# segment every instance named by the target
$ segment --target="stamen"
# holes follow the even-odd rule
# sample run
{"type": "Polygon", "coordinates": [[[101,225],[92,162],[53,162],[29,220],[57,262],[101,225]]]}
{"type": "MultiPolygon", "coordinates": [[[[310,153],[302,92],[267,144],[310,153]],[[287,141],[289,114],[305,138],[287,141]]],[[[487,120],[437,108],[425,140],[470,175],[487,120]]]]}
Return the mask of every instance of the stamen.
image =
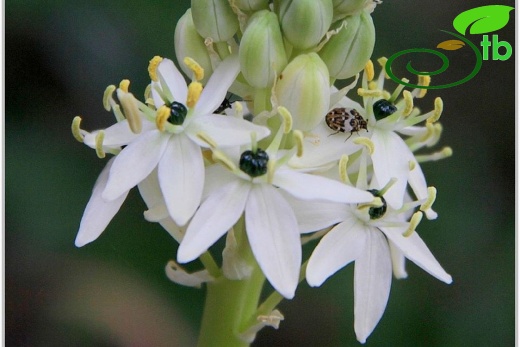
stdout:
{"type": "Polygon", "coordinates": [[[358,88],[357,93],[362,97],[374,97],[379,98],[383,96],[384,95],[383,91],[379,90],[369,90],[362,88],[358,88]]]}
{"type": "Polygon", "coordinates": [[[304,138],[303,134],[300,130],[296,130],[294,131],[293,132],[293,138],[296,144],[297,151],[296,153],[297,157],[302,157],[303,153],[303,138],[304,138]]]}
{"type": "Polygon", "coordinates": [[[383,195],[397,182],[397,178],[394,177],[389,180],[389,181],[381,190],[380,188],[378,195],[384,196],[383,195]]]}
{"type": "Polygon", "coordinates": [[[103,105],[106,110],[109,111],[111,110],[111,102],[113,93],[116,89],[117,88],[113,85],[109,85],[106,89],[103,96],[103,105]]]}
{"type": "Polygon", "coordinates": [[[346,184],[351,185],[351,182],[348,176],[348,172],[347,172],[349,157],[348,155],[343,154],[340,159],[339,164],[339,176],[342,182],[346,184]]]}
{"type": "Polygon", "coordinates": [[[426,130],[427,130],[422,138],[419,139],[420,142],[426,142],[435,135],[435,126],[431,123],[426,122],[426,130]]]}
{"type": "Polygon", "coordinates": [[[169,117],[171,113],[171,109],[165,105],[162,105],[157,111],[156,116],[156,120],[155,118],[157,128],[162,132],[165,130],[165,126],[169,117]]]}
{"type": "Polygon", "coordinates": [[[386,71],[385,67],[388,60],[386,57],[382,57],[377,60],[381,67],[383,72],[384,70],[385,78],[388,79],[390,78],[386,71]]]}
{"type": "Polygon", "coordinates": [[[437,152],[427,155],[417,155],[416,158],[417,162],[420,163],[432,161],[435,161],[447,158],[452,156],[453,155],[453,151],[451,147],[446,147],[441,150],[441,151],[437,152]]]}
{"type": "Polygon", "coordinates": [[[360,204],[357,207],[358,210],[360,210],[372,208],[378,208],[384,206],[384,204],[381,198],[379,197],[374,197],[374,198],[371,202],[360,204]]]}
{"type": "MultiPolygon", "coordinates": [[[[418,78],[418,85],[421,86],[429,86],[431,82],[431,76],[425,75],[419,75],[418,78]]],[[[427,89],[421,88],[420,89],[416,97],[419,98],[423,98],[426,94],[427,93],[427,89]]]]}
{"type": "Polygon", "coordinates": [[[284,135],[290,132],[292,128],[292,122],[293,124],[292,116],[289,110],[282,106],[277,107],[278,115],[279,113],[283,120],[284,131],[284,135]]]}
{"type": "Polygon", "coordinates": [[[198,81],[202,80],[204,77],[204,69],[193,59],[189,57],[185,57],[183,61],[186,66],[194,73],[195,80],[198,81]]]}
{"type": "Polygon", "coordinates": [[[138,106],[133,95],[131,93],[125,92],[118,90],[118,97],[124,112],[124,114],[128,122],[129,126],[133,133],[138,134],[142,131],[142,121],[138,106]]]}
{"type": "MultiPolygon", "coordinates": [[[[399,96],[401,92],[404,88],[405,87],[403,84],[399,84],[394,91],[391,96],[388,100],[389,101],[393,103],[399,96]]],[[[406,78],[402,78],[401,81],[405,83],[407,83],[410,81],[406,78]]]]}
{"type": "Polygon", "coordinates": [[[157,71],[158,65],[162,62],[163,58],[159,56],[155,56],[149,61],[148,71],[150,78],[152,81],[156,82],[160,81],[158,80],[157,71]]]}
{"type": "Polygon", "coordinates": [[[191,82],[188,88],[188,93],[186,105],[191,108],[195,106],[199,99],[203,88],[201,82],[197,82],[193,81],[195,82],[191,82]]]}
{"type": "Polygon", "coordinates": [[[217,145],[216,143],[207,133],[203,132],[198,132],[196,135],[196,136],[207,144],[213,149],[217,147],[217,145]]]}
{"type": "Polygon", "coordinates": [[[437,97],[434,102],[434,110],[433,115],[429,118],[427,120],[428,123],[433,123],[439,120],[440,117],[443,111],[443,102],[441,98],[439,97],[437,97]]]}
{"type": "Polygon", "coordinates": [[[103,144],[105,133],[103,130],[100,130],[97,134],[95,138],[95,142],[96,148],[95,148],[97,156],[100,158],[104,158],[106,154],[105,153],[103,149],[103,144]]]}
{"type": "Polygon", "coordinates": [[[431,209],[434,202],[435,202],[436,198],[437,191],[435,187],[432,186],[427,188],[428,196],[427,200],[420,206],[420,210],[423,211],[425,211],[431,209]]]}
{"type": "Polygon", "coordinates": [[[370,60],[369,59],[365,66],[365,73],[367,77],[367,81],[369,82],[373,80],[374,78],[374,65],[372,61],[370,60]]]}
{"type": "Polygon", "coordinates": [[[369,139],[365,137],[359,137],[353,140],[354,143],[359,145],[363,145],[369,150],[369,154],[372,155],[373,155],[375,148],[375,147],[372,141],[369,139]]]}
{"type": "Polygon", "coordinates": [[[239,102],[235,102],[234,104],[233,102],[234,115],[237,119],[238,118],[242,119],[243,117],[243,107],[241,103],[239,102]]]}
{"type": "Polygon", "coordinates": [[[373,81],[372,81],[368,83],[368,89],[371,90],[375,90],[379,87],[378,86],[377,82],[373,81]]]}
{"type": "Polygon", "coordinates": [[[409,165],[409,171],[413,171],[416,167],[416,165],[415,161],[410,160],[408,163],[409,165]]]}
{"type": "Polygon", "coordinates": [[[417,211],[419,212],[414,213],[410,221],[410,223],[407,229],[403,234],[404,237],[410,237],[414,232],[416,228],[421,221],[423,217],[423,216],[422,212],[417,211]]]}
{"type": "Polygon", "coordinates": [[[84,141],[84,137],[81,132],[80,125],[80,124],[82,120],[80,116],[75,116],[77,117],[74,117],[71,127],[72,133],[75,139],[80,142],[82,143],[84,141]]]}
{"type": "Polygon", "coordinates": [[[257,136],[256,132],[252,132],[250,133],[251,141],[251,151],[254,153],[256,153],[258,148],[257,140],[256,136],[257,136]]]}
{"type": "Polygon", "coordinates": [[[125,92],[128,93],[130,82],[128,79],[125,79],[121,81],[119,85],[119,89],[120,89],[125,92]]]}
{"type": "Polygon", "coordinates": [[[213,152],[212,159],[216,162],[218,162],[225,166],[228,169],[233,172],[237,170],[237,168],[233,162],[222,152],[219,150],[214,150],[213,152]]]}
{"type": "Polygon", "coordinates": [[[148,84],[145,89],[144,94],[144,99],[147,100],[151,98],[151,84],[148,84]]]}
{"type": "Polygon", "coordinates": [[[409,116],[413,109],[414,108],[413,97],[411,92],[407,90],[406,90],[404,91],[403,92],[403,98],[405,102],[405,107],[403,110],[403,116],[409,116]]]}

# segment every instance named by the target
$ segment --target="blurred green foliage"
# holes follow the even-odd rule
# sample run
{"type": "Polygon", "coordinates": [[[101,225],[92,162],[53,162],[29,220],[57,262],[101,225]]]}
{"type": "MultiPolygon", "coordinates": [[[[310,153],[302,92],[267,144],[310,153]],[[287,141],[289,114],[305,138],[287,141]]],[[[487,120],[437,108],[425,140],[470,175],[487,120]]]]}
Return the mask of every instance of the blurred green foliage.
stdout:
{"type": "MultiPolygon", "coordinates": [[[[143,221],[145,205],[134,191],[99,240],[78,250],[73,244],[79,222],[94,183],[106,160],[99,160],[91,150],[76,142],[69,133],[72,117],[81,113],[86,130],[111,125],[113,116],[102,109],[101,97],[106,86],[129,77],[133,93],[140,96],[148,82],[147,61],[156,54],[174,58],[173,37],[176,22],[189,6],[189,1],[11,1],[5,2],[5,128],[6,346],[189,346],[195,342],[205,290],[183,288],[168,281],[164,274],[164,265],[175,256],[177,245],[159,226],[143,221]]],[[[435,206],[440,218],[420,224],[420,234],[455,282],[450,286],[444,285],[410,263],[408,280],[394,280],[388,308],[366,346],[511,346],[514,342],[515,289],[514,134],[515,121],[514,58],[504,62],[488,61],[474,79],[462,86],[429,93],[417,105],[426,110],[432,109],[434,96],[442,96],[446,107],[441,121],[445,130],[439,146],[450,145],[454,150],[453,158],[423,166],[428,182],[439,190],[435,206]]],[[[295,299],[279,306],[285,317],[278,331],[266,329],[260,333],[254,346],[354,346],[352,271],[351,265],[317,289],[302,285],[295,299]]],[[[466,9],[488,4],[482,0],[448,4],[440,0],[419,3],[405,0],[397,2],[385,1],[373,14],[377,35],[375,58],[413,47],[433,47],[445,38],[438,29],[451,30],[453,17],[466,9]]],[[[468,56],[451,61],[452,76],[466,73],[468,56]]],[[[497,32],[502,40],[514,42],[513,17],[507,27],[497,32]]],[[[480,38],[470,37],[477,45],[480,38]]]]}

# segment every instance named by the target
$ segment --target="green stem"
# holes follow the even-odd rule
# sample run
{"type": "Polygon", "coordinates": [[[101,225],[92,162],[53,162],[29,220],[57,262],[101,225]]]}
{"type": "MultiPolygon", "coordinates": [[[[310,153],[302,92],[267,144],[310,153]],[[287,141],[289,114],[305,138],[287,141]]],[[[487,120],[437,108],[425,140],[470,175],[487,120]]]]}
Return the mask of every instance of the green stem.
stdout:
{"type": "Polygon", "coordinates": [[[228,56],[230,55],[229,48],[226,42],[216,42],[214,44],[219,55],[222,60],[223,60],[228,56]]]}

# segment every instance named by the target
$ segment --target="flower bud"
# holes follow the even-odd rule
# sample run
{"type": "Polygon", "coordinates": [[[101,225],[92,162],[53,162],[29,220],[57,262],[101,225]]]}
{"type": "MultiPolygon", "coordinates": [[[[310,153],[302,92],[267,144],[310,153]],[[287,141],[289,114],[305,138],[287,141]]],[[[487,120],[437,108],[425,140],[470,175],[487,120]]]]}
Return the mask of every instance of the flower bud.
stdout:
{"type": "MultiPolygon", "coordinates": [[[[189,57],[195,60],[205,71],[204,78],[201,83],[205,84],[213,71],[208,51],[204,43],[204,39],[199,35],[195,28],[192,17],[191,9],[188,9],[186,13],[179,19],[175,31],[175,51],[178,62],[183,62],[185,57],[189,57]]],[[[180,66],[182,70],[186,75],[191,76],[192,72],[186,65],[181,63],[180,66]]]]}
{"type": "Polygon", "coordinates": [[[309,131],[315,128],[329,110],[330,94],[329,73],[326,65],[316,53],[309,53],[300,55],[290,62],[283,71],[276,85],[275,92],[279,105],[288,109],[291,113],[293,120],[293,128],[305,131],[309,131]]]}
{"type": "Polygon", "coordinates": [[[333,4],[334,21],[344,18],[347,16],[356,14],[368,6],[369,4],[374,2],[374,0],[332,0],[333,4]]]}
{"type": "MultiPolygon", "coordinates": [[[[353,76],[362,70],[369,59],[373,51],[375,43],[375,30],[371,16],[365,10],[359,14],[345,18],[346,26],[340,30],[338,34],[334,35],[330,39],[318,53],[328,67],[331,77],[337,79],[345,79],[353,76]]],[[[337,23],[338,28],[342,23],[337,23]]]]}
{"type": "Polygon", "coordinates": [[[191,5],[193,21],[198,32],[203,38],[210,38],[215,42],[227,41],[234,36],[238,29],[239,25],[237,17],[230,6],[228,0],[191,0],[191,5]]]}
{"type": "Polygon", "coordinates": [[[270,8],[269,7],[269,0],[235,0],[235,4],[240,10],[245,11],[251,12],[253,11],[257,11],[270,8]]]}
{"type": "Polygon", "coordinates": [[[318,44],[329,28],[332,22],[332,0],[281,0],[279,13],[282,30],[285,38],[297,49],[308,49],[318,44]]]}
{"type": "Polygon", "coordinates": [[[245,78],[250,85],[257,88],[264,88],[272,86],[275,78],[287,64],[287,59],[283,43],[283,40],[276,14],[267,10],[263,10],[254,14],[250,19],[246,28],[239,47],[239,57],[241,66],[241,70],[245,78]]]}

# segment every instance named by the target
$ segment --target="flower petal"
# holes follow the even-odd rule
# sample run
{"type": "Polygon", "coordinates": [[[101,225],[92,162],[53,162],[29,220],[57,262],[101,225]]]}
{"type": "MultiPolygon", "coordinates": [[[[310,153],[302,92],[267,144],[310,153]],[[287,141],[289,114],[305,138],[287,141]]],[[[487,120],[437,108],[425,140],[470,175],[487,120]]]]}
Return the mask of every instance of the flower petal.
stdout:
{"type": "MultiPolygon", "coordinates": [[[[187,93],[188,89],[187,86],[186,81],[175,65],[171,59],[164,58],[158,66],[157,71],[160,75],[167,86],[170,90],[174,99],[173,101],[176,101],[180,103],[185,104],[187,99],[187,93]]],[[[159,98],[160,103],[155,105],[157,108],[165,103],[159,98]]],[[[154,102],[158,102],[154,96],[154,102]]]]}
{"type": "Polygon", "coordinates": [[[256,131],[256,138],[259,140],[267,137],[270,133],[269,129],[265,127],[256,125],[250,122],[245,120],[227,116],[212,114],[207,115],[198,116],[193,119],[187,127],[186,132],[192,140],[201,146],[208,147],[208,144],[199,139],[197,134],[201,132],[208,134],[219,146],[232,146],[250,143],[251,139],[251,133],[256,131]]]}
{"type": "Polygon", "coordinates": [[[168,142],[169,137],[161,133],[157,130],[153,130],[144,133],[136,140],[131,143],[117,155],[110,171],[109,179],[106,187],[103,192],[102,197],[107,200],[113,200],[132,188],[148,176],[157,165],[161,157],[168,142]]]}
{"type": "Polygon", "coordinates": [[[231,55],[221,62],[215,70],[205,86],[195,107],[195,113],[198,115],[205,115],[213,113],[220,105],[226,96],[228,90],[237,76],[240,70],[238,55],[231,55]]]}
{"type": "MultiPolygon", "coordinates": [[[[128,121],[125,119],[103,130],[105,134],[104,133],[103,147],[108,147],[115,148],[120,147],[124,145],[128,145],[132,141],[138,138],[141,134],[136,134],[132,132],[128,124],[128,121]]],[[[85,144],[92,148],[96,148],[96,137],[99,131],[94,131],[94,132],[85,134],[84,139],[85,144]]],[[[152,130],[156,126],[152,123],[147,121],[143,121],[143,127],[141,133],[145,131],[152,130]]]]}
{"type": "Polygon", "coordinates": [[[262,184],[255,184],[252,189],[247,202],[245,215],[247,235],[254,255],[261,269],[271,284],[280,294],[289,299],[293,298],[297,286],[301,261],[301,246],[297,222],[292,209],[279,192],[272,185],[262,184]]]}
{"type": "Polygon", "coordinates": [[[206,250],[233,226],[240,217],[244,209],[249,194],[250,184],[241,180],[236,180],[216,191],[204,201],[190,223],[178,250],[177,259],[180,263],[185,263],[195,259],[206,250]]]}
{"type": "Polygon", "coordinates": [[[389,246],[392,262],[393,273],[395,278],[400,279],[408,278],[408,274],[405,267],[406,263],[406,259],[403,253],[400,249],[396,247],[392,241],[389,241],[389,246]]]}
{"type": "Polygon", "coordinates": [[[370,193],[324,177],[302,173],[291,170],[278,169],[273,178],[273,184],[278,186],[297,198],[305,200],[320,200],[347,203],[352,203],[369,202],[373,200],[373,195],[370,193]]]}
{"type": "Polygon", "coordinates": [[[395,228],[381,227],[381,229],[388,238],[388,239],[392,241],[397,248],[403,252],[405,256],[431,275],[448,284],[452,283],[452,278],[442,267],[435,258],[424,242],[416,232],[407,237],[402,235],[403,229],[401,228],[395,228]]]}
{"type": "Polygon", "coordinates": [[[164,153],[158,165],[158,173],[159,183],[169,212],[173,220],[181,226],[186,224],[193,215],[200,203],[201,199],[204,181],[204,165],[201,151],[199,146],[192,142],[188,137],[181,133],[181,134],[171,136],[164,153]]]}
{"type": "Polygon", "coordinates": [[[77,247],[81,247],[97,239],[107,226],[119,209],[126,198],[128,191],[121,195],[116,199],[109,202],[102,199],[101,195],[107,183],[110,169],[113,163],[115,158],[112,158],[103,169],[94,186],[91,197],[86,207],[80,223],[80,228],[75,240],[75,244],[77,247]]]}
{"type": "Polygon", "coordinates": [[[328,233],[324,236],[314,250],[310,258],[306,271],[306,278],[310,286],[319,286],[329,277],[339,270],[358,258],[365,250],[365,246],[367,233],[366,228],[362,225],[354,218],[350,218],[336,226],[328,233]]]}
{"type": "Polygon", "coordinates": [[[166,266],[165,271],[168,278],[172,281],[178,284],[190,287],[200,288],[203,283],[208,282],[212,282],[214,279],[207,270],[203,270],[192,273],[189,273],[174,261],[170,260],[166,266]]]}
{"type": "Polygon", "coordinates": [[[392,276],[392,269],[388,244],[383,234],[374,228],[369,228],[367,235],[365,250],[361,256],[355,261],[354,282],[354,313],[355,319],[354,326],[357,340],[362,343],[366,343],[366,338],[370,335],[382,316],[386,307],[390,291],[392,276]]]}

